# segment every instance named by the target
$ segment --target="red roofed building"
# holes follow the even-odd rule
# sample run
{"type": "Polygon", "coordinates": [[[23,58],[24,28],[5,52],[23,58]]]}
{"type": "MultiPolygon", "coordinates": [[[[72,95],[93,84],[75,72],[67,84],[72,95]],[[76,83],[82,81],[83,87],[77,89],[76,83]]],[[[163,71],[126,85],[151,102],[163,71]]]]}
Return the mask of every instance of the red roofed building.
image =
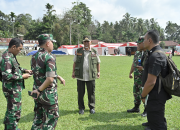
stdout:
{"type": "Polygon", "coordinates": [[[171,48],[176,46],[177,44],[178,46],[178,43],[173,41],[161,41],[158,43],[163,42],[165,43],[165,49],[171,49],[171,48]]]}

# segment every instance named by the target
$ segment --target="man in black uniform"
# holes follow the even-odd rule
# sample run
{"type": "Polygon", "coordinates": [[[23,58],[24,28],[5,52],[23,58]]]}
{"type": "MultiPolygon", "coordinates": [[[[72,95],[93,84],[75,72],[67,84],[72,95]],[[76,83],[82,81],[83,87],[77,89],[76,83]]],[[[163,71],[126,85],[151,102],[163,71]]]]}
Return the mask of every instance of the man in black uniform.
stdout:
{"type": "Polygon", "coordinates": [[[148,93],[149,95],[147,103],[147,116],[149,127],[146,127],[145,130],[167,130],[166,120],[164,116],[166,99],[167,100],[171,98],[171,97],[165,90],[161,81],[159,83],[159,75],[161,74],[162,77],[166,77],[168,73],[167,63],[166,56],[163,54],[159,52],[156,51],[161,50],[162,50],[159,45],[159,36],[157,32],[158,31],[152,30],[146,33],[144,41],[144,48],[148,50],[149,50],[149,52],[147,60],[144,67],[145,67],[143,73],[143,80],[142,80],[144,88],[142,93],[141,96],[141,97],[143,104],[148,93]]]}

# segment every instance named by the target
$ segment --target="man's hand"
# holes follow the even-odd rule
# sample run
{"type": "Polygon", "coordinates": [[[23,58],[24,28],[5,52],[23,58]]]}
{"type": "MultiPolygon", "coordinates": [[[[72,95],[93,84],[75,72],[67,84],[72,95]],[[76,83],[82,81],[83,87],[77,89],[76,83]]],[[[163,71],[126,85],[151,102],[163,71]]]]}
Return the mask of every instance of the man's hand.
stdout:
{"type": "Polygon", "coordinates": [[[75,73],[73,71],[72,76],[73,80],[75,77],[75,73]]]}
{"type": "Polygon", "coordinates": [[[33,75],[28,74],[30,73],[26,73],[22,75],[23,79],[27,79],[33,75]]]}
{"type": "Polygon", "coordinates": [[[65,81],[62,77],[58,75],[57,79],[58,78],[60,80],[61,84],[63,84],[65,87],[65,81]]]}
{"type": "Polygon", "coordinates": [[[130,80],[131,79],[133,78],[133,77],[131,73],[129,75],[130,80]]]}
{"type": "Polygon", "coordinates": [[[25,70],[26,73],[32,74],[33,73],[32,70],[25,70]]]}
{"type": "Polygon", "coordinates": [[[136,66],[136,67],[139,71],[143,71],[145,69],[141,66],[136,66]]]}
{"type": "Polygon", "coordinates": [[[145,103],[145,99],[141,99],[141,100],[143,103],[144,105],[145,103]]]}
{"type": "Polygon", "coordinates": [[[32,99],[37,99],[38,98],[40,94],[37,89],[35,91],[34,89],[31,93],[31,96],[34,92],[35,93],[37,94],[37,98],[32,97],[34,98],[32,99]]]}
{"type": "Polygon", "coordinates": [[[97,73],[97,77],[99,80],[100,76],[100,72],[97,73]]]}

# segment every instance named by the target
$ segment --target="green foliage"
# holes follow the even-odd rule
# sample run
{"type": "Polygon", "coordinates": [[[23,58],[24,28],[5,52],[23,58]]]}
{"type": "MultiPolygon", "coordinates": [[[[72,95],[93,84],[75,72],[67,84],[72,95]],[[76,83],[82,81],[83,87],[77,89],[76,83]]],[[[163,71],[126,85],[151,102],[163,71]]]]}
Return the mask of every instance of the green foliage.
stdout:
{"type": "MultiPolygon", "coordinates": [[[[29,14],[22,14],[16,15],[12,12],[8,15],[0,11],[0,30],[3,31],[4,37],[12,37],[13,33],[16,37],[17,32],[18,33],[25,35],[24,39],[31,40],[36,40],[36,37],[41,33],[49,33],[53,34],[55,39],[58,42],[54,44],[57,46],[63,45],[80,44],[82,41],[84,36],[87,35],[93,40],[98,40],[110,43],[115,42],[119,43],[120,42],[131,42],[136,41],[138,37],[144,35],[148,30],[155,29],[159,32],[160,37],[160,41],[171,40],[175,41],[180,43],[180,26],[175,23],[168,21],[165,29],[162,28],[154,18],[147,19],[132,17],[128,12],[124,14],[122,19],[120,19],[114,23],[110,23],[106,20],[102,23],[100,23],[94,19],[89,8],[85,3],[76,1],[78,2],[72,2],[72,8],[66,10],[61,14],[57,14],[53,7],[57,5],[52,5],[49,3],[45,4],[46,13],[41,16],[43,17],[32,21],[32,16],[29,14]]],[[[2,36],[2,31],[1,34],[2,36]]]]}
{"type": "MultiPolygon", "coordinates": [[[[140,109],[141,113],[127,113],[127,109],[131,109],[134,105],[133,90],[133,79],[129,79],[129,74],[130,68],[132,64],[133,57],[121,56],[100,56],[101,62],[101,74],[100,79],[96,79],[96,88],[95,92],[96,98],[96,113],[93,115],[89,114],[88,102],[87,95],[87,90],[84,97],[85,105],[86,109],[84,115],[78,115],[77,90],[77,83],[76,79],[71,79],[73,60],[73,56],[56,56],[57,73],[66,80],[66,86],[64,86],[58,82],[58,99],[60,115],[57,125],[56,129],[59,130],[142,130],[145,128],[141,125],[143,122],[147,122],[147,118],[140,115],[143,112],[144,108],[143,104],[140,105],[140,109]]],[[[34,114],[33,112],[34,102],[32,97],[28,96],[28,91],[31,91],[33,87],[33,78],[25,80],[25,88],[22,92],[22,111],[21,118],[19,122],[18,127],[22,130],[29,130],[32,126],[34,114]]],[[[180,127],[179,121],[180,119],[179,107],[180,101],[179,97],[172,96],[174,97],[166,102],[165,115],[167,122],[168,130],[178,130],[180,127]]],[[[3,119],[5,114],[6,108],[6,101],[3,94],[2,89],[0,89],[1,108],[0,111],[0,130],[4,130],[3,119]]],[[[18,56],[17,58],[22,68],[30,69],[30,62],[31,56],[18,56]]],[[[174,56],[173,59],[175,61],[176,65],[180,65],[179,56],[174,56]]],[[[177,67],[180,69],[180,66],[177,67]]]]}
{"type": "Polygon", "coordinates": [[[165,47],[165,42],[161,41],[163,42],[160,42],[160,47],[164,49],[165,47]]]}

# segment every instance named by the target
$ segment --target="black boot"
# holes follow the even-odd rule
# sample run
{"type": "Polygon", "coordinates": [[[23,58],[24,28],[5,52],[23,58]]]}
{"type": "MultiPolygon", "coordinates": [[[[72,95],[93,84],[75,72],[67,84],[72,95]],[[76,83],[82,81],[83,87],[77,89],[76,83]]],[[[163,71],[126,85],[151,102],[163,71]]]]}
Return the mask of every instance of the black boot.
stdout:
{"type": "Polygon", "coordinates": [[[141,115],[142,117],[146,117],[147,115],[146,106],[144,110],[144,111],[141,115]]]}
{"type": "Polygon", "coordinates": [[[127,110],[127,112],[132,113],[134,112],[139,113],[140,112],[139,108],[140,104],[135,104],[135,107],[131,109],[127,110]]]}

